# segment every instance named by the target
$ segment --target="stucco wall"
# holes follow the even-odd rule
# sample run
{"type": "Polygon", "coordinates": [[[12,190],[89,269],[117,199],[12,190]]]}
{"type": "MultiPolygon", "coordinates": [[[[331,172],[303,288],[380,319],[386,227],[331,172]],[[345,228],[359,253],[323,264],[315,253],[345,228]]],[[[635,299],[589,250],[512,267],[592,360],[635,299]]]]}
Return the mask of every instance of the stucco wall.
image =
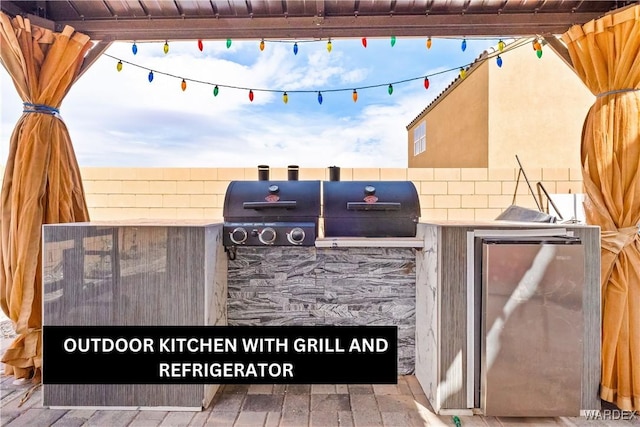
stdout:
{"type": "Polygon", "coordinates": [[[413,155],[413,126],[409,131],[408,167],[464,167],[471,168],[488,166],[487,160],[488,156],[487,144],[488,138],[488,72],[486,66],[482,65],[460,82],[458,86],[437,104],[418,124],[426,121],[426,150],[417,156],[413,155]]]}
{"type": "MultiPolygon", "coordinates": [[[[257,180],[257,172],[254,168],[82,168],[82,174],[91,220],[133,219],[138,218],[161,218],[172,219],[185,218],[221,220],[225,192],[230,180],[257,180]]],[[[413,169],[377,168],[341,168],[341,180],[410,180],[414,182],[420,195],[422,221],[435,220],[492,220],[511,204],[517,173],[515,168],[497,169],[475,168],[417,168],[413,169]]],[[[526,171],[532,185],[541,180],[549,193],[582,193],[582,178],[580,169],[558,168],[527,168],[526,171]]],[[[323,168],[300,168],[300,180],[329,180],[328,170],[323,168]]],[[[529,193],[525,182],[521,179],[518,189],[517,205],[535,208],[535,202],[529,193]]],[[[271,180],[286,180],[286,168],[271,168],[271,180]]]]}
{"type": "Polygon", "coordinates": [[[531,47],[526,46],[507,53],[502,68],[498,68],[492,61],[489,71],[489,160],[488,167],[501,167],[515,165],[516,153],[526,167],[547,167],[554,168],[561,167],[580,168],[580,141],[583,123],[587,113],[595,98],[572,70],[547,46],[543,48],[543,55],[539,60],[531,47]]]}

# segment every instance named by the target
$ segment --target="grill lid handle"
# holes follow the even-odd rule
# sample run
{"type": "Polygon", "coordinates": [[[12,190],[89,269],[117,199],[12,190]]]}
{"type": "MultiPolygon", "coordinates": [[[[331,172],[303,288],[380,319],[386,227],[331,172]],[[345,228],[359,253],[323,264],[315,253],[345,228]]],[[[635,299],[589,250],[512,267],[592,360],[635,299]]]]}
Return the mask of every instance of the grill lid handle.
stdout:
{"type": "Polygon", "coordinates": [[[396,211],[401,210],[401,203],[395,202],[378,202],[374,203],[358,202],[347,202],[347,210],[356,211],[396,211]]]}
{"type": "Polygon", "coordinates": [[[278,201],[274,202],[243,202],[243,209],[253,209],[257,210],[266,209],[282,208],[289,209],[295,209],[297,205],[297,201],[278,201]]]}

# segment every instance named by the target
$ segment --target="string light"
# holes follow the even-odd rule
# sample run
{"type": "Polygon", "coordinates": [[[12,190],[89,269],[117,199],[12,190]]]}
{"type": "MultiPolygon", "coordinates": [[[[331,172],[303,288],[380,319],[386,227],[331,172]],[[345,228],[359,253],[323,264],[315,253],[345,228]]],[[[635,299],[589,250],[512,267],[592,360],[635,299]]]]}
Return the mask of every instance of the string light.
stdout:
{"type": "Polygon", "coordinates": [[[185,80],[183,79],[181,83],[181,87],[182,91],[185,91],[187,87],[187,84],[185,80]]]}
{"type": "Polygon", "coordinates": [[[361,40],[361,42],[364,48],[368,47],[367,46],[367,41],[366,37],[363,37],[361,40]]]}
{"type": "Polygon", "coordinates": [[[533,47],[533,49],[537,51],[540,50],[541,50],[541,46],[538,40],[536,39],[534,39],[532,43],[533,47]]]}
{"type": "Polygon", "coordinates": [[[498,49],[501,53],[503,51],[505,46],[505,42],[503,40],[499,40],[498,45],[498,49]]]}
{"type": "Polygon", "coordinates": [[[295,43],[294,43],[293,47],[293,51],[294,55],[297,55],[298,51],[298,46],[297,42],[295,43]]]}
{"type": "Polygon", "coordinates": [[[259,45],[259,47],[260,51],[264,51],[265,45],[264,39],[262,39],[259,45]]]}
{"type": "Polygon", "coordinates": [[[166,55],[169,51],[169,46],[168,41],[165,41],[165,43],[163,47],[163,50],[166,55]]]}
{"type": "Polygon", "coordinates": [[[467,46],[466,38],[464,39],[463,40],[461,44],[461,50],[464,52],[466,50],[467,46]]]}
{"type": "Polygon", "coordinates": [[[287,92],[284,92],[282,98],[282,99],[285,105],[286,104],[288,103],[288,96],[287,92]]]}
{"type": "Polygon", "coordinates": [[[118,61],[117,65],[116,67],[118,72],[122,71],[123,65],[122,61],[118,61]]]}
{"type": "MultiPolygon", "coordinates": [[[[499,67],[501,67],[502,61],[502,57],[498,52],[490,53],[485,52],[482,56],[471,63],[461,66],[439,71],[425,76],[411,78],[384,84],[377,84],[355,88],[342,88],[319,90],[315,89],[309,90],[295,90],[292,92],[301,93],[305,93],[316,92],[319,104],[323,102],[322,92],[340,92],[348,90],[352,91],[352,99],[356,103],[358,95],[357,93],[359,89],[369,89],[381,87],[386,85],[390,96],[393,91],[393,85],[405,83],[422,79],[425,90],[429,88],[429,77],[458,70],[460,78],[464,79],[467,75],[468,67],[474,67],[478,64],[495,57],[499,67]]],[[[249,91],[249,98],[253,102],[254,94],[254,90],[246,87],[215,84],[205,81],[188,78],[164,72],[158,71],[162,75],[180,79],[184,90],[186,90],[187,81],[214,86],[213,91],[213,96],[218,96],[220,87],[249,91]]],[[[105,53],[103,55],[111,58],[117,61],[116,68],[120,68],[118,63],[127,64],[134,67],[148,70],[148,81],[152,82],[154,78],[154,71],[132,62],[120,59],[105,53]]],[[[503,50],[509,51],[523,46],[531,42],[531,38],[513,43],[503,50]]],[[[283,94],[283,102],[288,102],[288,92],[276,89],[256,89],[256,91],[269,92],[279,92],[283,94]]],[[[534,43],[537,41],[536,47],[540,48],[537,52],[539,58],[542,54],[542,46],[540,41],[535,40],[534,43]]]]}
{"type": "Polygon", "coordinates": [[[133,55],[136,55],[138,51],[138,49],[136,43],[134,42],[132,46],[132,51],[133,55]]]}
{"type": "Polygon", "coordinates": [[[203,43],[202,39],[198,39],[197,42],[198,49],[201,51],[203,51],[203,43]]]}
{"type": "Polygon", "coordinates": [[[541,58],[542,56],[542,49],[540,49],[536,51],[536,54],[538,58],[541,58]]]}
{"type": "Polygon", "coordinates": [[[397,36],[393,35],[391,37],[390,43],[392,47],[395,46],[396,42],[396,37],[397,36]]]}
{"type": "Polygon", "coordinates": [[[330,39],[329,39],[327,43],[327,51],[330,52],[332,51],[332,43],[330,39]]]}
{"type": "Polygon", "coordinates": [[[226,41],[226,46],[228,50],[231,47],[232,41],[229,37],[226,41]]]}
{"type": "Polygon", "coordinates": [[[431,37],[429,37],[426,42],[426,45],[427,49],[430,49],[432,45],[432,41],[431,37]]]}

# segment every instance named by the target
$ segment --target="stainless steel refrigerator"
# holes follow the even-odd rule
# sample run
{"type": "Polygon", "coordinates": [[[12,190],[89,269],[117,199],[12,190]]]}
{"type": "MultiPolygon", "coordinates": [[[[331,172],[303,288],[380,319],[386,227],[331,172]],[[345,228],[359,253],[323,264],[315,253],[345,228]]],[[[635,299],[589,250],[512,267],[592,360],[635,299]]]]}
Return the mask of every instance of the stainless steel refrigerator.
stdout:
{"type": "Polygon", "coordinates": [[[486,416],[578,416],[581,408],[581,396],[583,321],[584,250],[580,239],[571,237],[502,237],[482,239],[482,308],[480,350],[480,406],[486,416]]]}

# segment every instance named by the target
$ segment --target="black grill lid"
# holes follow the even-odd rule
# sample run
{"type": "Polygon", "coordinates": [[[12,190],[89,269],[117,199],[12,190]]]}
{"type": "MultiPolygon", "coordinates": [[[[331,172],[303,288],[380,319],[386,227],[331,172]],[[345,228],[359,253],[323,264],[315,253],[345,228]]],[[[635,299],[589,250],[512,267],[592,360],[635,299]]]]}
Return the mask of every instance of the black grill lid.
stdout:
{"type": "Polygon", "coordinates": [[[414,184],[409,181],[332,181],[323,183],[325,237],[349,236],[372,237],[415,237],[416,228],[420,215],[420,207],[418,195],[414,184]]]}
{"type": "Polygon", "coordinates": [[[316,221],[320,214],[320,181],[232,181],[226,191],[223,209],[223,215],[226,222],[245,222],[316,221]]]}

